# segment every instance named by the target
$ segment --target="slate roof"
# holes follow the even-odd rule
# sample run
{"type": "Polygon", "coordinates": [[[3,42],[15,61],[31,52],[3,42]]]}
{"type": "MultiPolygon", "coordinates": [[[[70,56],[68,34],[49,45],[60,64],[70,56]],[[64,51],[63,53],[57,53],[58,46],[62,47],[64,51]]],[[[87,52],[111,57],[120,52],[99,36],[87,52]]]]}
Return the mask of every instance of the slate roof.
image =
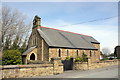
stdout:
{"type": "Polygon", "coordinates": [[[84,35],[76,33],[65,31],[60,30],[56,29],[49,28],[45,27],[41,27],[41,29],[37,29],[37,30],[41,36],[46,42],[49,46],[49,47],[53,47],[66,48],[82,49],[98,49],[96,48],[92,45],[92,43],[97,43],[98,44],[100,43],[91,36],[84,35]]]}
{"type": "Polygon", "coordinates": [[[21,55],[26,55],[36,48],[36,46],[32,47],[31,47],[26,51],[21,55]]]}

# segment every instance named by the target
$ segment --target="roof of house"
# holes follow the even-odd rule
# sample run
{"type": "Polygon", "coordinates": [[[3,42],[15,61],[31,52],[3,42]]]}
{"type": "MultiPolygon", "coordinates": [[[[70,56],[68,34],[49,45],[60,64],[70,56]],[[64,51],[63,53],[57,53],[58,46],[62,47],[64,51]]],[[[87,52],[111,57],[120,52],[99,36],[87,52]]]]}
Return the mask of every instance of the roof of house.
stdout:
{"type": "Polygon", "coordinates": [[[26,55],[36,48],[36,46],[32,47],[31,47],[26,51],[21,55],[26,55]]]}
{"type": "Polygon", "coordinates": [[[97,43],[98,44],[100,43],[91,36],[81,34],[65,31],[64,31],[56,29],[45,27],[42,26],[41,29],[37,29],[37,30],[41,36],[46,42],[50,47],[54,47],[65,48],[73,48],[80,49],[78,48],[83,49],[98,49],[96,48],[91,44],[93,43],[97,43]]]}

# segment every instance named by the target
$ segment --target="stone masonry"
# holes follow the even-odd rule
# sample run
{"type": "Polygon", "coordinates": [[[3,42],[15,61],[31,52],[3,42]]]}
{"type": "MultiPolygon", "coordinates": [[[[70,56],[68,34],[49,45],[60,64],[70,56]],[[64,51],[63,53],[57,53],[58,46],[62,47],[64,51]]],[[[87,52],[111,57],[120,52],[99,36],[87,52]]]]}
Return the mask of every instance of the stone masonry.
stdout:
{"type": "Polygon", "coordinates": [[[52,62],[52,64],[35,64],[31,65],[33,64],[29,65],[10,65],[2,66],[2,78],[21,78],[26,77],[41,76],[51,75],[63,73],[63,64],[62,64],[60,59],[55,58],[55,60],[53,57],[52,62]]]}
{"type": "Polygon", "coordinates": [[[105,67],[114,65],[118,65],[118,61],[120,60],[108,60],[104,61],[94,62],[91,63],[91,61],[89,59],[88,62],[74,62],[74,64],[73,69],[76,70],[88,70],[92,69],[105,67]]]}

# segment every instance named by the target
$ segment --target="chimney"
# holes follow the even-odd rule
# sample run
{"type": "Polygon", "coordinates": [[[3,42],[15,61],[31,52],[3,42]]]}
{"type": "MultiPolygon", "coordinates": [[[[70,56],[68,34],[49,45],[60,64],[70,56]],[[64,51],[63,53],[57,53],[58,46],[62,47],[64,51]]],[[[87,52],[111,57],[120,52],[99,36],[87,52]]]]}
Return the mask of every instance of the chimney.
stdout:
{"type": "Polygon", "coordinates": [[[35,28],[40,29],[41,23],[41,18],[40,17],[36,15],[34,18],[33,23],[33,30],[35,28]]]}

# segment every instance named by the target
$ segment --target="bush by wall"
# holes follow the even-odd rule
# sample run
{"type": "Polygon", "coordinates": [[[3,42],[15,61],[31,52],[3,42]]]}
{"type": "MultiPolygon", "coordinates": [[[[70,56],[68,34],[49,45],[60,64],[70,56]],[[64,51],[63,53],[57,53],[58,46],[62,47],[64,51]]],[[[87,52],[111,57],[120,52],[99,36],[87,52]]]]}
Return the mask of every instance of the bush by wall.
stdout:
{"type": "Polygon", "coordinates": [[[87,62],[88,60],[87,55],[85,54],[83,54],[82,57],[79,57],[79,56],[75,58],[75,62],[87,62]]]}
{"type": "Polygon", "coordinates": [[[22,60],[21,53],[19,50],[7,50],[3,53],[2,64],[5,65],[15,65],[22,64],[22,60]]]}

